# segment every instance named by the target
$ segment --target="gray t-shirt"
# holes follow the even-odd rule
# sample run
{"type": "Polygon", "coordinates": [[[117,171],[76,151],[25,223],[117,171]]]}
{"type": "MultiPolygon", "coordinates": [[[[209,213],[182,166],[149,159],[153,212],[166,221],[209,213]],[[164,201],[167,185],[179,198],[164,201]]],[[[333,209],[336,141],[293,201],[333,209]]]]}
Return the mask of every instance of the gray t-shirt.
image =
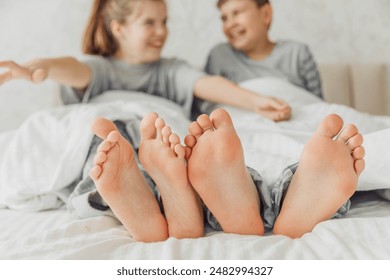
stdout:
{"type": "Polygon", "coordinates": [[[133,64],[129,64],[114,58],[106,58],[99,56],[88,56],[83,62],[89,66],[92,71],[92,75],[90,83],[85,91],[80,91],[70,87],[62,86],[60,90],[62,99],[64,104],[85,103],[92,98],[109,90],[123,90],[143,92],[147,94],[154,95],[168,99],[182,106],[189,116],[193,99],[193,93],[195,82],[201,77],[205,75],[205,73],[195,69],[185,62],[181,60],[173,58],[170,59],[164,58],[152,63],[139,65],[133,64]]]}
{"type": "Polygon", "coordinates": [[[284,79],[294,84],[307,90],[317,96],[323,99],[320,76],[316,64],[308,47],[304,44],[290,41],[279,41],[269,56],[261,60],[256,61],[249,58],[242,52],[235,49],[227,43],[222,43],[214,47],[209,54],[205,70],[209,74],[222,76],[236,83],[244,82],[243,81],[260,77],[276,77],[284,79]]]}

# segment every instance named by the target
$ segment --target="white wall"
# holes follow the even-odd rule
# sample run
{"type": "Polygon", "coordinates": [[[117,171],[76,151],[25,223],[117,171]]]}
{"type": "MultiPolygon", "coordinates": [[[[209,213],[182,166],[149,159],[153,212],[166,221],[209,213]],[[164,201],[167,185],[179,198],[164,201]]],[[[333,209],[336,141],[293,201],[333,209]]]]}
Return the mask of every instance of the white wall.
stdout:
{"type": "Polygon", "coordinates": [[[310,46],[319,62],[390,62],[390,0],[272,0],[275,16],[272,31],[272,35],[276,38],[288,38],[305,42],[310,46]]]}
{"type": "MultiPolygon", "coordinates": [[[[32,0],[28,1],[20,0],[0,0],[0,60],[14,60],[20,63],[25,62],[33,58],[40,57],[66,55],[76,55],[80,53],[80,40],[82,32],[88,13],[90,4],[90,0],[32,0]]],[[[36,111],[51,106],[54,102],[54,96],[53,91],[57,88],[54,83],[48,81],[39,85],[34,85],[25,81],[13,81],[0,87],[0,132],[14,127],[22,123],[27,116],[36,111]]]]}
{"type": "MultiPolygon", "coordinates": [[[[307,43],[311,48],[317,61],[321,63],[330,62],[390,62],[390,0],[271,0],[274,10],[274,21],[271,31],[271,37],[275,39],[292,39],[307,43]]],[[[0,60],[13,59],[20,63],[39,56],[80,55],[80,40],[92,0],[0,0],[0,60]]],[[[169,18],[170,35],[163,55],[181,57],[198,66],[202,66],[211,47],[224,39],[221,29],[218,11],[215,6],[216,0],[167,0],[169,7],[169,18]]],[[[41,85],[32,85],[26,82],[19,81],[0,86],[0,132],[19,124],[30,114],[53,103],[54,82],[46,82],[41,85]]]]}
{"type": "MultiPolygon", "coordinates": [[[[271,0],[274,12],[274,19],[271,31],[271,39],[290,39],[304,42],[310,46],[318,62],[322,63],[357,62],[390,62],[390,0],[271,0]]],[[[219,13],[215,7],[215,0],[169,0],[172,20],[171,39],[167,47],[167,53],[187,57],[195,63],[202,62],[206,53],[212,45],[224,39],[221,30],[219,19],[219,13]],[[181,47],[175,51],[171,50],[172,46],[181,47]]]]}

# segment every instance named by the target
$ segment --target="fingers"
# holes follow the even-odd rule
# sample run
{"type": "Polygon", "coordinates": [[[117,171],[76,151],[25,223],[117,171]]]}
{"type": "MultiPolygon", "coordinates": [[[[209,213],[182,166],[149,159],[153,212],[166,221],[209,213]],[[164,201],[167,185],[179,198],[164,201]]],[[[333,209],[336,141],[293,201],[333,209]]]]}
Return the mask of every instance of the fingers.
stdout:
{"type": "MultiPolygon", "coordinates": [[[[12,79],[12,72],[8,70],[8,71],[1,73],[0,71],[0,85],[5,84],[3,83],[7,82],[12,79]]],[[[11,61],[0,61],[0,68],[10,68],[13,64],[13,62],[11,61]]]]}
{"type": "Polygon", "coordinates": [[[257,102],[256,103],[256,107],[260,110],[268,109],[269,110],[291,110],[291,108],[287,102],[285,100],[278,98],[267,96],[258,96],[257,102]]]}
{"type": "Polygon", "coordinates": [[[278,115],[277,119],[274,120],[276,121],[282,121],[289,120],[291,117],[291,110],[289,107],[289,109],[278,113],[278,115]]]}
{"type": "Polygon", "coordinates": [[[268,106],[266,107],[272,108],[276,110],[284,110],[290,108],[289,104],[285,101],[282,99],[271,97],[265,97],[269,99],[268,102],[268,106]]]}
{"type": "Polygon", "coordinates": [[[261,115],[274,121],[280,121],[289,120],[291,117],[291,108],[286,101],[283,100],[278,98],[266,96],[261,96],[258,104],[257,105],[256,112],[261,115]]]}
{"type": "Polygon", "coordinates": [[[290,107],[288,107],[282,110],[278,110],[273,108],[263,109],[257,109],[256,112],[257,113],[267,118],[277,122],[279,121],[283,121],[288,120],[291,118],[292,111],[290,107]]]}
{"type": "Polygon", "coordinates": [[[34,83],[39,83],[45,80],[46,79],[48,74],[46,70],[41,68],[40,68],[38,69],[37,69],[32,72],[31,79],[34,83]]]}
{"type": "Polygon", "coordinates": [[[291,107],[286,104],[286,107],[284,109],[278,110],[272,110],[275,115],[276,115],[276,119],[273,120],[278,121],[290,120],[292,111],[291,107]]]}
{"type": "Polygon", "coordinates": [[[29,68],[25,67],[22,66],[12,61],[2,61],[4,62],[0,62],[0,67],[3,68],[8,68],[9,71],[7,72],[11,72],[11,78],[17,79],[18,78],[25,78],[29,80],[31,80],[32,71],[29,68]]]}
{"type": "Polygon", "coordinates": [[[9,69],[3,73],[0,74],[0,84],[2,84],[9,81],[13,79],[25,79],[32,82],[37,83],[41,82],[47,78],[47,70],[46,70],[42,68],[34,68],[26,66],[22,66],[18,64],[13,61],[0,61],[0,68],[5,68],[9,69]]]}
{"type": "Polygon", "coordinates": [[[289,107],[283,112],[284,120],[288,120],[290,119],[292,114],[292,110],[291,107],[289,107]]]}
{"type": "Polygon", "coordinates": [[[7,72],[0,74],[0,85],[1,85],[7,82],[12,79],[12,75],[11,71],[7,71],[7,72]]]}
{"type": "Polygon", "coordinates": [[[290,119],[291,117],[291,110],[285,110],[283,111],[276,111],[272,112],[273,114],[273,120],[277,122],[281,121],[285,121],[290,119]]]}
{"type": "Polygon", "coordinates": [[[289,120],[291,117],[291,109],[289,108],[285,109],[287,110],[283,110],[265,109],[260,109],[256,111],[256,113],[276,122],[289,120]]]}

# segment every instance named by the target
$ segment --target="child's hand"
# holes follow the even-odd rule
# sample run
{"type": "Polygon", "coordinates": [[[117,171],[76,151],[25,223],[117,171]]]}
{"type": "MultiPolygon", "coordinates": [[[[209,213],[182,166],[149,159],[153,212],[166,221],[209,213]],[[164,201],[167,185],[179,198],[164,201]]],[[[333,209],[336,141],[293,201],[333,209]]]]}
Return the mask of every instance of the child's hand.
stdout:
{"type": "Polygon", "coordinates": [[[8,70],[4,72],[0,72],[0,85],[1,85],[13,79],[24,79],[35,83],[39,83],[43,81],[47,78],[48,74],[47,70],[42,67],[38,66],[35,61],[29,63],[25,65],[20,65],[12,61],[0,61],[0,68],[7,68],[8,70]]]}
{"type": "Polygon", "coordinates": [[[265,117],[277,122],[280,121],[289,120],[291,117],[291,108],[284,100],[272,97],[264,96],[259,96],[255,105],[255,107],[254,111],[259,114],[265,117]]]}

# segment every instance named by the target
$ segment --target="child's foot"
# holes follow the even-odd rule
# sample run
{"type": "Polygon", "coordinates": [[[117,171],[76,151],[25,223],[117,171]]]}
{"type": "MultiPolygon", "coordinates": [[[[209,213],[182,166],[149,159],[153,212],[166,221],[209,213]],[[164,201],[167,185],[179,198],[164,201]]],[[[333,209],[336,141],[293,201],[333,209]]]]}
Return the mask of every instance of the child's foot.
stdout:
{"type": "Polygon", "coordinates": [[[97,154],[95,157],[95,164],[90,173],[99,193],[128,231],[137,241],[152,242],[165,240],[168,238],[168,234],[166,221],[161,212],[156,199],[135,161],[133,148],[119,132],[113,122],[99,117],[93,124],[93,130],[95,134],[104,140],[98,148],[97,154]]]}
{"type": "Polygon", "coordinates": [[[188,159],[188,172],[189,180],[204,202],[216,218],[225,232],[229,233],[263,235],[264,229],[260,214],[260,201],[253,181],[246,168],[241,143],[236,133],[231,118],[225,110],[219,109],[213,112],[210,116],[204,115],[199,116],[196,122],[191,123],[189,130],[190,134],[186,136],[185,142],[187,146],[186,156],[188,159]]]}
{"type": "Polygon", "coordinates": [[[187,166],[185,158],[185,149],[180,143],[179,137],[171,131],[170,127],[166,126],[164,121],[155,113],[151,113],[144,118],[141,124],[141,142],[139,150],[139,158],[143,166],[155,182],[162,198],[165,215],[168,223],[169,236],[180,238],[194,238],[204,236],[204,227],[203,216],[200,199],[188,181],[187,166]]]}
{"type": "Polygon", "coordinates": [[[352,196],[356,189],[359,175],[363,171],[365,163],[363,159],[365,151],[362,145],[363,139],[357,128],[353,125],[348,125],[341,131],[343,124],[342,119],[336,115],[328,115],[322,122],[315,133],[306,145],[303,151],[298,167],[289,187],[279,215],[274,226],[274,233],[288,236],[293,238],[297,238],[310,231],[320,222],[331,218],[342,205],[352,196]],[[333,139],[337,134],[337,139],[333,139]]]}

